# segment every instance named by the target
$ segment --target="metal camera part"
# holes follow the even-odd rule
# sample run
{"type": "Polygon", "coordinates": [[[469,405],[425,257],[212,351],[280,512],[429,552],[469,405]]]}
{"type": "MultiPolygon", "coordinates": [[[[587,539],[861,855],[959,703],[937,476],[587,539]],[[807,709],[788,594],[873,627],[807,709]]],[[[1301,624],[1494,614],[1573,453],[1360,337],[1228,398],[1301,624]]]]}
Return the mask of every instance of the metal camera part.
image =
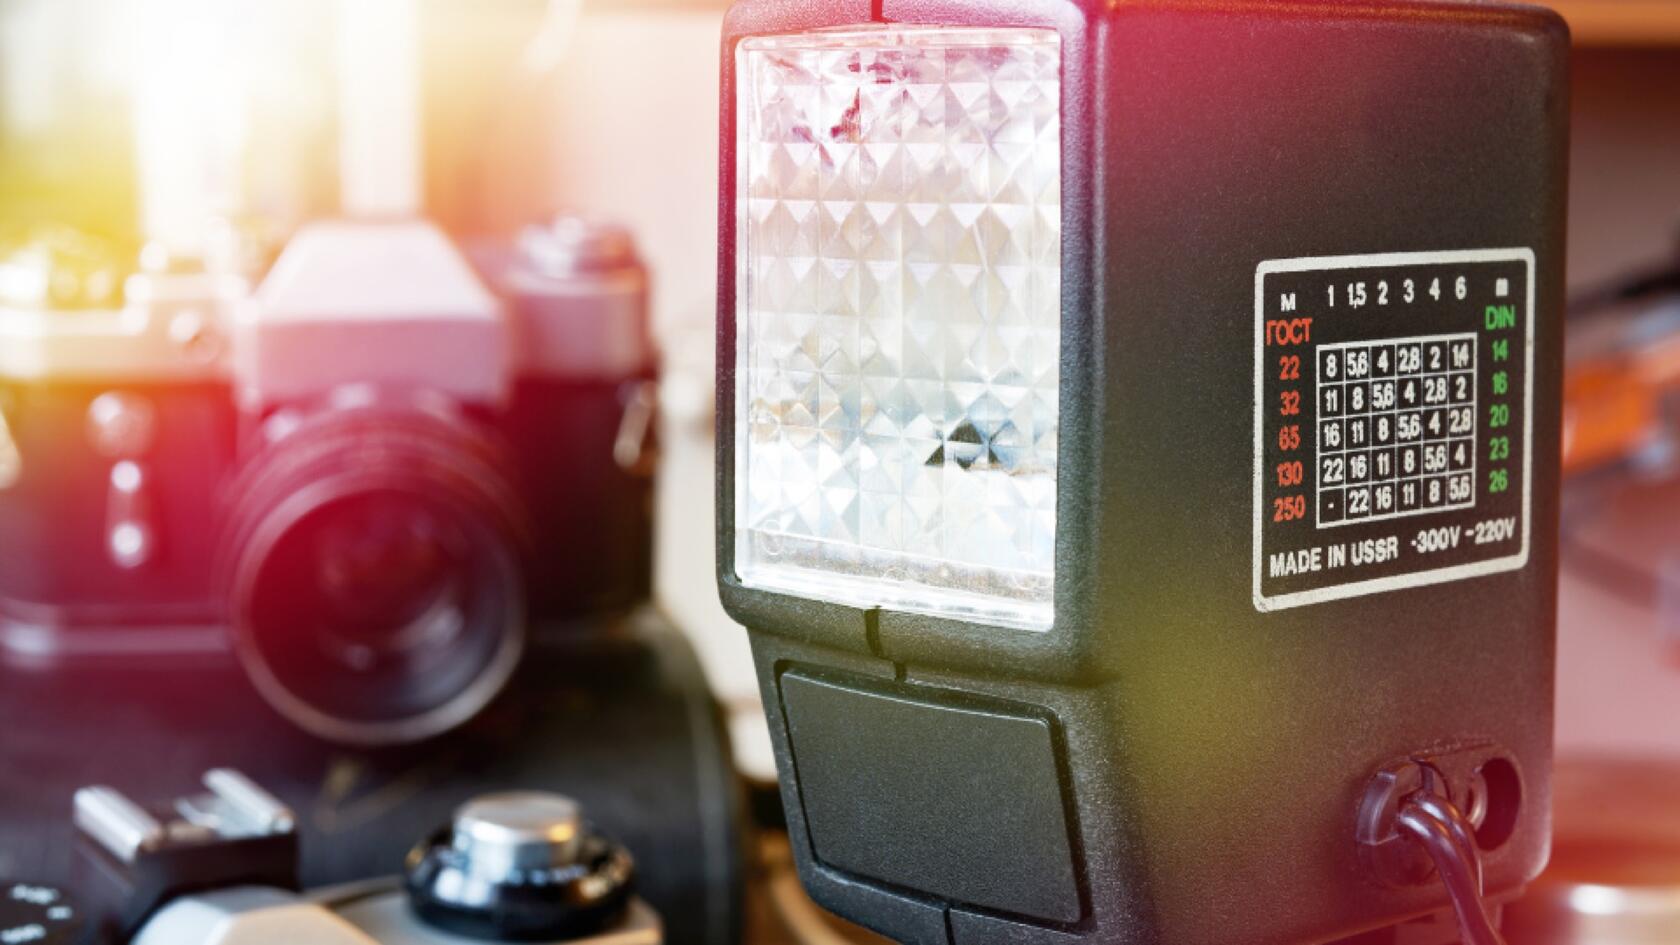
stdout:
{"type": "Polygon", "coordinates": [[[557,276],[569,276],[587,272],[607,272],[639,267],[639,258],[634,238],[627,226],[580,215],[563,215],[545,224],[526,227],[519,236],[519,249],[538,271],[557,276]]]}
{"type": "Polygon", "coordinates": [[[292,815],[258,786],[232,772],[218,771],[205,776],[213,794],[176,803],[185,819],[164,824],[109,789],[86,789],[77,796],[78,826],[132,872],[171,849],[221,850],[220,860],[151,884],[133,883],[136,899],[119,904],[118,914],[141,917],[134,928],[115,927],[137,945],[241,945],[282,941],[345,945],[446,945],[464,940],[588,943],[594,945],[659,945],[663,935],[658,915],[629,892],[628,874],[613,871],[626,857],[616,846],[587,830],[577,803],[561,795],[519,792],[483,796],[464,805],[441,836],[453,838],[440,847],[423,843],[411,857],[408,881],[374,880],[300,894],[283,885],[269,885],[239,857],[247,839],[290,832],[292,815]]]}
{"type": "Polygon", "coordinates": [[[738,0],[725,19],[720,147],[717,578],[725,607],[751,634],[800,876],[817,903],[902,942],[982,943],[1331,941],[1396,926],[1420,944],[1453,937],[1443,883],[1407,885],[1411,864],[1382,867],[1383,820],[1357,821],[1364,786],[1396,758],[1432,758],[1454,806],[1473,815],[1490,898],[1509,898],[1540,871],[1547,852],[1567,153],[1568,30],[1554,13],[1510,3],[1279,4],[1070,0],[738,0]]]}
{"type": "Polygon", "coordinates": [[[484,796],[461,807],[448,828],[415,848],[408,857],[406,886],[415,911],[427,923],[474,938],[525,940],[588,935],[622,922],[631,901],[635,865],[625,848],[587,828],[576,802],[560,795],[527,791],[484,796]]]}
{"type": "Polygon", "coordinates": [[[649,279],[630,230],[619,224],[579,215],[562,215],[543,225],[526,227],[517,238],[512,264],[500,268],[497,281],[522,313],[518,327],[521,365],[536,374],[561,376],[623,376],[644,373],[657,359],[648,313],[649,279]]]}
{"type": "MultiPolygon", "coordinates": [[[[193,266],[180,265],[157,270],[142,267],[117,282],[121,291],[100,292],[96,304],[65,306],[43,299],[0,291],[0,378],[42,384],[73,379],[92,383],[195,383],[220,377],[226,368],[222,363],[224,323],[233,307],[248,294],[248,285],[242,278],[193,266]]],[[[8,270],[17,266],[16,262],[0,262],[0,281],[8,270]]],[[[39,264],[52,268],[51,260],[39,264]]]]}
{"type": "Polygon", "coordinates": [[[175,818],[159,818],[109,787],[88,787],[77,791],[74,798],[74,822],[77,830],[122,862],[133,863],[144,855],[222,840],[288,836],[294,832],[297,820],[289,808],[237,771],[214,768],[202,777],[207,793],[183,797],[175,802],[175,818]]]}
{"type": "Polygon", "coordinates": [[[50,225],[36,228],[19,241],[0,247],[0,304],[65,311],[110,308],[120,300],[123,280],[131,266],[125,264],[122,251],[109,242],[68,227],[50,225]]]}
{"type": "Polygon", "coordinates": [[[152,491],[147,482],[149,467],[141,461],[155,445],[158,420],[155,406],[143,397],[113,390],[97,397],[89,407],[87,415],[87,437],[95,452],[111,462],[107,492],[106,551],[112,563],[123,570],[134,570],[148,563],[156,553],[157,526],[153,519],[152,491]]]}
{"type": "Polygon", "coordinates": [[[205,793],[179,798],[167,812],[146,809],[110,787],[85,787],[75,792],[73,822],[80,840],[76,857],[77,889],[86,897],[98,934],[126,941],[138,934],[156,911],[181,893],[231,880],[288,889],[296,887],[297,851],[296,819],[291,810],[242,774],[228,769],[214,769],[202,776],[205,793]]]}
{"type": "Polygon", "coordinates": [[[567,797],[537,792],[521,792],[484,796],[465,805],[457,812],[453,826],[451,846],[469,863],[468,873],[493,881],[507,881],[524,872],[546,870],[576,862],[582,844],[584,827],[579,806],[567,797]]]}
{"type": "Polygon", "coordinates": [[[95,450],[103,457],[112,461],[141,459],[150,451],[156,440],[158,421],[156,407],[141,396],[113,390],[97,397],[89,407],[87,415],[87,435],[95,450]]]}

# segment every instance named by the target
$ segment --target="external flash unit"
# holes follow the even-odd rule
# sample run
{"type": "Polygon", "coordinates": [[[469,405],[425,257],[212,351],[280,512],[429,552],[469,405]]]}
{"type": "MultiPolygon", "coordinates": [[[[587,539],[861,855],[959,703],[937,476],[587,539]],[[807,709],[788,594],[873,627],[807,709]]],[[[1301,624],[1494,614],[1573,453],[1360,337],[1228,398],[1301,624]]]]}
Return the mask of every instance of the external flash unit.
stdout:
{"type": "Polygon", "coordinates": [[[1549,11],[1504,2],[1175,0],[739,0],[726,18],[722,109],[718,545],[720,593],[754,645],[799,874],[817,902],[901,942],[1186,945],[1494,941],[1498,909],[1541,870],[1548,852],[1568,93],[1566,27],[1549,11]]]}

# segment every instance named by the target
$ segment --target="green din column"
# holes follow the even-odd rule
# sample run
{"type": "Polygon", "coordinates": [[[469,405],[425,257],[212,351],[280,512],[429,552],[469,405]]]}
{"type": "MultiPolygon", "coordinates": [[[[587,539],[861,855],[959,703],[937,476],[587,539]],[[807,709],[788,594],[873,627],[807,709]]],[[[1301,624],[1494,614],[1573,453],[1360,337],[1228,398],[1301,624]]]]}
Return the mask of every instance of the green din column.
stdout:
{"type": "Polygon", "coordinates": [[[1511,455],[1510,431],[1512,415],[1510,399],[1511,386],[1510,377],[1511,336],[1517,324],[1516,307],[1510,304],[1487,305],[1484,315],[1484,330],[1490,336],[1493,365],[1488,421],[1490,436],[1488,447],[1489,468],[1487,485],[1490,496],[1505,493],[1510,487],[1510,476],[1507,464],[1511,455]]]}

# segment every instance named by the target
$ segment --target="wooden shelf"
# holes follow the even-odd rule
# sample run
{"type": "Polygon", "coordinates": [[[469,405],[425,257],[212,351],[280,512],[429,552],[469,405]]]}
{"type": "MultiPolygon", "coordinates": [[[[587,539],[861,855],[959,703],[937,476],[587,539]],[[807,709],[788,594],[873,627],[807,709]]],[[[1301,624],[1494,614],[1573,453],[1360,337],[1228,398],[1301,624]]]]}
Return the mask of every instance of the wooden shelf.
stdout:
{"type": "Polygon", "coordinates": [[[1563,15],[1570,24],[1575,43],[1582,46],[1680,46],[1680,3],[1675,0],[1550,0],[1549,5],[1563,15]]]}

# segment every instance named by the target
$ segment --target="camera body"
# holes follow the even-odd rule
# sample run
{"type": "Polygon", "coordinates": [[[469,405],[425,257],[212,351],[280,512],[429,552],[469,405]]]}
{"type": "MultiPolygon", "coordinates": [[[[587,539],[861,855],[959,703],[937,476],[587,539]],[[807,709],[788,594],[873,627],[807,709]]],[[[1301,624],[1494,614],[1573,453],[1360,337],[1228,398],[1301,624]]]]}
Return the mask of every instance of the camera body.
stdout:
{"type": "Polygon", "coordinates": [[[720,180],[718,579],[724,606],[751,634],[801,881],[821,905],[899,941],[927,943],[1258,943],[1458,941],[1441,883],[1378,866],[1387,835],[1359,823],[1372,784],[1397,764],[1420,764],[1475,821],[1490,900],[1512,897],[1544,867],[1548,849],[1567,136],[1568,31],[1555,13],[1514,4],[853,0],[833,4],[740,0],[725,20],[720,180]]]}
{"type": "Polygon", "coordinates": [[[664,939],[660,916],[635,894],[637,864],[626,848],[587,822],[577,801],[551,792],[521,791],[481,794],[457,808],[449,822],[415,844],[402,863],[402,875],[302,892],[298,880],[299,839],[296,814],[259,785],[232,769],[214,769],[202,776],[206,792],[178,798],[170,808],[147,808],[109,787],[84,787],[74,795],[77,883],[70,893],[37,883],[13,886],[8,930],[18,941],[90,941],[144,945],[232,945],[283,940],[341,945],[428,945],[464,941],[620,942],[624,945],[658,945],[664,939]]]}
{"type": "Polygon", "coordinates": [[[132,668],[76,664],[52,673],[8,673],[0,698],[0,716],[33,718],[4,743],[8,763],[0,777],[0,901],[8,878],[83,891],[67,800],[83,784],[105,783],[142,802],[166,802],[207,767],[236,767],[297,814],[295,877],[220,874],[217,887],[246,883],[319,891],[393,874],[423,831],[447,822],[460,806],[489,791],[565,789],[601,831],[621,841],[637,860],[637,891],[663,918],[667,940],[680,945],[728,945],[738,939],[742,919],[743,819],[725,727],[711,700],[694,650],[677,626],[646,604],[620,625],[540,636],[502,696],[467,726],[418,744],[364,749],[317,740],[269,709],[237,668],[135,672],[132,668]]]}
{"type": "MultiPolygon", "coordinates": [[[[401,891],[363,885],[347,889],[322,891],[303,897],[276,889],[239,887],[196,895],[167,908],[156,925],[134,940],[134,945],[255,945],[275,941],[309,942],[313,945],[459,945],[462,937],[428,925],[414,915],[401,891]]],[[[546,940],[546,945],[659,945],[663,940],[657,914],[637,900],[622,923],[590,935],[546,940]]]]}
{"type": "Polygon", "coordinates": [[[254,294],[238,278],[158,267],[129,277],[122,307],[0,310],[0,433],[14,462],[0,479],[0,645],[10,663],[49,665],[56,660],[225,653],[230,645],[270,703],[317,735],[357,744],[408,741],[439,733],[469,718],[501,688],[522,653],[529,624],[555,625],[625,614],[649,595],[656,362],[646,323],[646,277],[623,231],[574,220],[525,232],[482,277],[441,233],[427,224],[315,224],[297,234],[254,294]]]}
{"type": "MultiPolygon", "coordinates": [[[[275,941],[307,942],[316,945],[460,945],[461,936],[432,926],[416,917],[402,891],[363,884],[355,887],[320,891],[304,897],[271,888],[238,887],[195,895],[164,909],[156,924],[134,939],[134,945],[255,945],[275,941]]],[[[544,940],[547,945],[660,945],[664,940],[658,917],[645,903],[635,900],[621,922],[590,934],[544,940]]]]}

